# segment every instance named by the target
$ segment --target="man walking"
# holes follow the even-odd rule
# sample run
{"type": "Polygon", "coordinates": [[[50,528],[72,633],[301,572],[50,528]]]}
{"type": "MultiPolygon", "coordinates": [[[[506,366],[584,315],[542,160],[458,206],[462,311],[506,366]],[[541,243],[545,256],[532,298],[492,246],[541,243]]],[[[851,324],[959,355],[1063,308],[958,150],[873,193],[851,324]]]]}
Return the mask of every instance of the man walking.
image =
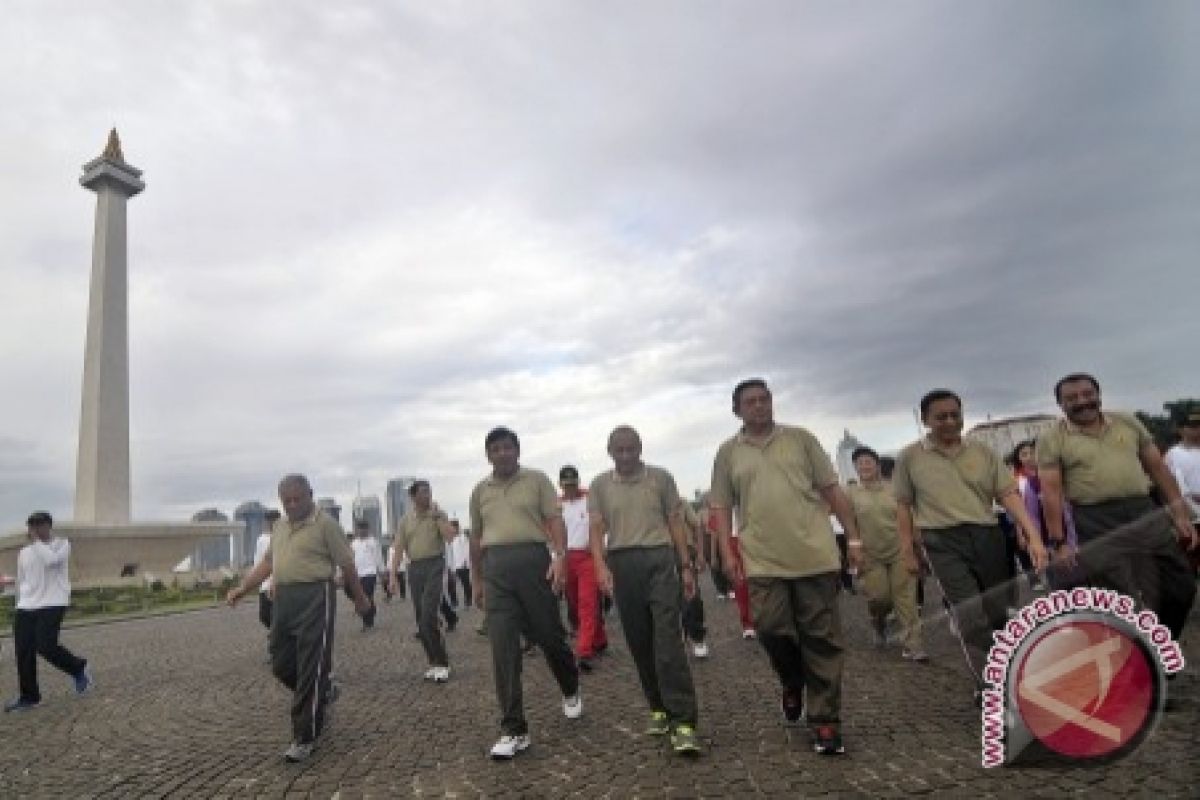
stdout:
{"type": "Polygon", "coordinates": [[[681,636],[680,595],[690,599],[695,591],[695,573],[681,521],[682,505],[674,479],[667,470],[642,463],[640,435],[630,426],[620,426],[610,433],[607,449],[616,467],[596,477],[590,485],[588,503],[591,519],[591,545],[601,590],[614,597],[621,622],[651,714],[647,735],[670,736],[671,747],[678,754],[695,755],[700,750],[695,731],[698,714],[695,691],[681,636]],[[604,538],[608,534],[607,553],[604,538]]]}
{"type": "Polygon", "coordinates": [[[1079,547],[1078,559],[1090,585],[1108,587],[1139,600],[1179,639],[1196,594],[1195,580],[1187,561],[1174,540],[1175,536],[1187,551],[1194,551],[1197,536],[1178,485],[1145,427],[1134,415],[1102,411],[1099,382],[1089,374],[1077,373],[1062,378],[1055,386],[1055,398],[1066,416],[1039,437],[1036,449],[1048,535],[1052,545],[1064,542],[1062,507],[1064,499],[1070,500],[1079,547]],[[1155,507],[1149,496],[1149,480],[1157,486],[1167,506],[1165,511],[1155,507]]]}
{"type": "MultiPolygon", "coordinates": [[[[1179,486],[1182,495],[1189,508],[1191,521],[1195,530],[1200,534],[1200,409],[1192,409],[1187,413],[1179,427],[1181,441],[1169,449],[1165,456],[1166,463],[1179,486]]],[[[1200,548],[1194,548],[1190,552],[1192,565],[1194,570],[1200,562],[1200,548]]]]}
{"type": "MultiPolygon", "coordinates": [[[[975,685],[975,699],[978,704],[982,685],[979,673],[992,643],[992,632],[1006,624],[1006,543],[993,509],[993,501],[1001,504],[1025,532],[1037,531],[1019,495],[1014,477],[996,453],[983,443],[962,438],[963,414],[961,399],[952,391],[936,388],[920,400],[920,417],[931,433],[899,453],[892,481],[902,562],[911,568],[915,561],[914,542],[923,547],[935,577],[953,609],[975,685]],[[976,651],[974,660],[967,647],[976,651]]],[[[1048,556],[1037,535],[1025,537],[1031,559],[1038,572],[1046,567],[1048,556]]]]}
{"type": "Polygon", "coordinates": [[[62,620],[70,601],[70,587],[68,571],[70,544],[68,540],[53,536],[53,521],[49,512],[37,511],[27,518],[27,532],[30,542],[18,553],[14,631],[14,643],[19,677],[19,696],[4,705],[4,712],[21,712],[35,708],[40,704],[41,696],[37,676],[37,659],[39,655],[52,665],[71,677],[76,694],[83,694],[93,686],[93,679],[87,667],[87,660],[76,656],[60,644],[59,639],[62,620]]]}
{"type": "Polygon", "coordinates": [[[687,542],[688,559],[680,561],[679,568],[684,569],[686,564],[691,563],[697,579],[695,590],[690,598],[681,596],[681,621],[684,634],[691,646],[693,655],[701,660],[709,656],[709,646],[706,640],[705,613],[701,592],[699,588],[699,575],[703,573],[706,567],[705,551],[710,552],[707,527],[690,503],[682,502],[681,520],[687,542]]]}
{"type": "Polygon", "coordinates": [[[714,460],[710,501],[713,507],[723,560],[733,582],[747,581],[753,626],[782,684],[781,706],[786,724],[797,725],[805,715],[805,693],[815,752],[829,755],[845,753],[840,727],[844,640],[837,601],[841,560],[826,507],[831,508],[849,537],[851,563],[857,567],[860,540],[856,524],[829,457],[815,437],[804,428],[775,423],[771,392],[763,380],[755,378],[740,382],[732,392],[733,411],[743,422],[741,430],[721,445],[714,460]],[[734,507],[741,514],[740,560],[730,544],[734,507]]]}
{"type": "Polygon", "coordinates": [[[589,673],[593,668],[595,658],[608,646],[600,604],[600,591],[597,583],[595,564],[591,550],[587,492],[581,490],[579,473],[574,466],[566,465],[559,470],[559,483],[562,493],[559,500],[567,537],[567,550],[565,595],[568,608],[568,617],[573,623],[576,633],[575,653],[579,669],[589,673]]]}
{"type": "Polygon", "coordinates": [[[460,523],[456,520],[451,520],[450,523],[454,531],[454,538],[451,543],[449,552],[451,557],[450,566],[453,572],[451,582],[455,579],[460,583],[463,591],[463,604],[469,608],[472,604],[472,590],[470,576],[469,543],[468,537],[460,530],[460,523]]]}
{"type": "Polygon", "coordinates": [[[391,556],[393,561],[388,572],[395,574],[399,557],[406,554],[409,560],[409,580],[418,627],[418,636],[430,664],[423,677],[438,684],[448,681],[450,673],[445,642],[438,624],[438,611],[443,599],[442,593],[446,578],[445,545],[454,538],[454,530],[447,517],[432,501],[431,487],[428,481],[416,480],[410,486],[408,492],[413,503],[399,523],[391,556]]]}
{"type": "MultiPolygon", "coordinates": [[[[377,609],[374,602],[374,595],[378,576],[382,573],[385,581],[387,578],[386,566],[383,561],[380,543],[370,535],[370,526],[366,519],[355,520],[355,538],[350,542],[360,587],[363,593],[371,602],[371,608],[362,618],[363,633],[373,628],[377,609]]],[[[348,582],[346,588],[348,594],[352,594],[348,582]]]]}
{"type": "Polygon", "coordinates": [[[339,524],[315,505],[310,481],[303,475],[292,474],[281,479],[278,490],[285,517],[273,526],[271,546],[265,557],[226,598],[231,607],[268,577],[273,577],[275,597],[270,642],[273,674],[293,692],[291,711],[293,741],[283,756],[290,762],[300,762],[310,757],[326,720],[326,706],[336,698],[336,688],[330,681],[336,600],[334,573],[340,567],[346,587],[350,588],[357,613],[364,617],[373,607],[359,581],[353,555],[339,524]]]}
{"type": "Polygon", "coordinates": [[[475,606],[485,610],[485,621],[492,651],[495,688],[500,707],[502,735],[490,751],[493,759],[510,759],[531,745],[523,705],[521,632],[542,650],[562,694],[562,713],[571,720],[582,715],[578,667],[566,640],[556,595],[565,586],[565,531],[554,488],[544,472],[519,466],[520,446],[516,433],[501,426],[487,433],[484,450],[493,469],[473,490],[470,500],[471,555],[475,606]]]}

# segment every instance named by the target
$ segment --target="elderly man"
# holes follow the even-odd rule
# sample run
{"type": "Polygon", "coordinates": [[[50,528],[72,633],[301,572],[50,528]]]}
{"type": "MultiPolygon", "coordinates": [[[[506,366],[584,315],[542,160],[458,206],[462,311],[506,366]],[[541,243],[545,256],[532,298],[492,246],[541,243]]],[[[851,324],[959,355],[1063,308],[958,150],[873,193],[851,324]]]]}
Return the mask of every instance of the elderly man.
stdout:
{"type": "Polygon", "coordinates": [[[532,643],[540,646],[562,694],[562,711],[569,720],[581,717],[583,705],[579,692],[579,672],[563,628],[557,597],[565,583],[566,534],[554,486],[544,472],[519,466],[520,443],[514,432],[503,427],[491,430],[485,438],[485,452],[493,472],[476,486],[470,498],[472,572],[476,607],[484,609],[492,652],[495,687],[502,714],[502,735],[490,751],[492,759],[509,760],[531,745],[524,713],[521,680],[522,661],[521,636],[524,630],[532,643]]]}
{"type": "Polygon", "coordinates": [[[670,472],[641,462],[642,443],[636,429],[621,425],[610,433],[607,449],[616,467],[598,476],[591,483],[588,500],[592,554],[601,590],[614,597],[622,626],[651,713],[647,735],[670,736],[671,749],[682,755],[696,755],[700,750],[695,731],[698,714],[695,691],[680,631],[680,597],[691,598],[695,591],[695,572],[682,522],[682,501],[670,472]]]}
{"type": "Polygon", "coordinates": [[[1070,502],[1079,546],[1078,558],[1090,584],[1115,589],[1134,598],[1153,611],[1178,639],[1196,595],[1195,580],[1186,560],[1173,540],[1171,527],[1186,550],[1196,546],[1196,534],[1179,487],[1144,425],[1132,414],[1102,411],[1099,382],[1089,374],[1077,373],[1062,378],[1055,386],[1055,397],[1065,417],[1039,437],[1036,449],[1049,540],[1054,545],[1064,542],[1063,497],[1070,502]],[[1168,506],[1166,513],[1155,507],[1149,496],[1149,482],[1156,484],[1168,506]]]}
{"type": "Polygon", "coordinates": [[[722,559],[732,581],[747,580],[753,625],[782,685],[781,707],[786,725],[798,725],[805,715],[804,696],[807,691],[807,717],[817,754],[834,755],[846,752],[840,731],[844,640],[837,601],[841,560],[826,506],[833,511],[849,539],[851,564],[858,567],[860,541],[856,521],[829,457],[815,437],[804,428],[775,423],[771,393],[764,381],[756,378],[740,382],[732,391],[733,412],[743,423],[740,431],[721,445],[714,460],[710,501],[714,512],[722,559]],[[735,506],[741,518],[740,560],[729,544],[735,506]]]}
{"type": "Polygon", "coordinates": [[[71,677],[76,693],[83,694],[94,684],[86,660],[73,654],[59,643],[61,624],[70,600],[70,584],[68,574],[70,544],[68,540],[53,536],[53,521],[50,513],[39,511],[30,515],[27,521],[28,543],[18,553],[14,636],[19,682],[19,696],[4,705],[4,712],[20,712],[35,708],[40,704],[41,698],[37,677],[37,659],[39,655],[53,666],[71,677]]]}
{"type": "Polygon", "coordinates": [[[373,606],[361,587],[352,552],[338,523],[315,505],[310,483],[303,475],[291,474],[281,479],[278,490],[285,517],[273,525],[271,545],[263,559],[226,598],[231,607],[268,577],[272,577],[275,595],[270,641],[273,674],[294,693],[291,709],[293,741],[283,756],[291,763],[308,759],[324,726],[326,706],[337,696],[330,679],[336,599],[334,573],[340,566],[346,586],[350,589],[357,613],[364,617],[373,606]]]}

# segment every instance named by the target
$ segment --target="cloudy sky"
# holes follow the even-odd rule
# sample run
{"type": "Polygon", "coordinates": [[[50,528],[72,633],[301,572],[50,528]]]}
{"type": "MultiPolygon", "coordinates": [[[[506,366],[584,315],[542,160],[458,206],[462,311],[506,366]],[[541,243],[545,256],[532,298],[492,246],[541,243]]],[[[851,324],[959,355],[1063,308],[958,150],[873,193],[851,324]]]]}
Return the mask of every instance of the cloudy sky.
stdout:
{"type": "Polygon", "coordinates": [[[94,200],[76,181],[114,124],[148,185],[129,210],[132,445],[135,516],[158,520],[271,495],[280,473],[308,471],[321,495],[379,494],[392,474],[428,475],[444,507],[464,514],[470,486],[487,471],[481,440],[491,425],[509,424],[522,435],[525,463],[551,470],[571,460],[588,476],[606,466],[605,433],[626,421],[642,429],[647,459],[673,469],[683,490],[706,486],[714,448],[735,429],[728,394],[737,379],[761,374],[775,385],[777,418],[809,426],[832,451],[844,427],[883,449],[915,437],[911,408],[924,389],[946,384],[963,392],[970,419],[1052,410],[1052,381],[1067,370],[1093,370],[1104,382],[1108,406],[1148,408],[1200,390],[1195,363],[1200,267],[1200,11],[1193,3],[473,3],[171,2],[7,3],[0,31],[0,365],[0,529],[19,524],[33,506],[70,517],[94,200]]]}

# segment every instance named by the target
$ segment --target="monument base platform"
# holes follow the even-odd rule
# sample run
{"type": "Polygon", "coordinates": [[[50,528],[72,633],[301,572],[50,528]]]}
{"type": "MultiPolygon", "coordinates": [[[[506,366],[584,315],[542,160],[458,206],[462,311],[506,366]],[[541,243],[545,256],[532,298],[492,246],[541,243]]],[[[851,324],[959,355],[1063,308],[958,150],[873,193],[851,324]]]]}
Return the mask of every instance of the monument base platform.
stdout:
{"type": "MultiPolygon", "coordinates": [[[[204,543],[242,533],[244,526],[241,522],[136,523],[115,524],[61,522],[54,525],[54,534],[71,542],[70,577],[73,588],[130,584],[153,578],[169,584],[173,577],[172,570],[204,543]]],[[[0,575],[16,577],[18,551],[28,542],[27,533],[21,529],[0,536],[0,575]]]]}

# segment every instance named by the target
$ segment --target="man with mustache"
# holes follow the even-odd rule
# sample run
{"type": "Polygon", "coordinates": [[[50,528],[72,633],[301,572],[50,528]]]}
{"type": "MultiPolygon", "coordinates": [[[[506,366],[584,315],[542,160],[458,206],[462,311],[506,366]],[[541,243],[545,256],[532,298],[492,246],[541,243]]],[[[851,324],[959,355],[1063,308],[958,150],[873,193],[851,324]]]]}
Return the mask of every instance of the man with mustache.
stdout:
{"type": "Polygon", "coordinates": [[[1155,613],[1178,639],[1197,592],[1190,568],[1172,538],[1172,528],[1186,550],[1196,548],[1196,536],[1181,491],[1145,426],[1132,414],[1101,411],[1101,391],[1095,377],[1076,372],[1057,381],[1054,397],[1066,416],[1038,438],[1037,451],[1048,537],[1053,546],[1064,542],[1062,509],[1064,497],[1071,503],[1080,551],[1078,557],[1090,585],[1115,589],[1138,600],[1155,613]],[[1152,480],[1167,503],[1166,510],[1156,508],[1148,495],[1152,480]]]}

